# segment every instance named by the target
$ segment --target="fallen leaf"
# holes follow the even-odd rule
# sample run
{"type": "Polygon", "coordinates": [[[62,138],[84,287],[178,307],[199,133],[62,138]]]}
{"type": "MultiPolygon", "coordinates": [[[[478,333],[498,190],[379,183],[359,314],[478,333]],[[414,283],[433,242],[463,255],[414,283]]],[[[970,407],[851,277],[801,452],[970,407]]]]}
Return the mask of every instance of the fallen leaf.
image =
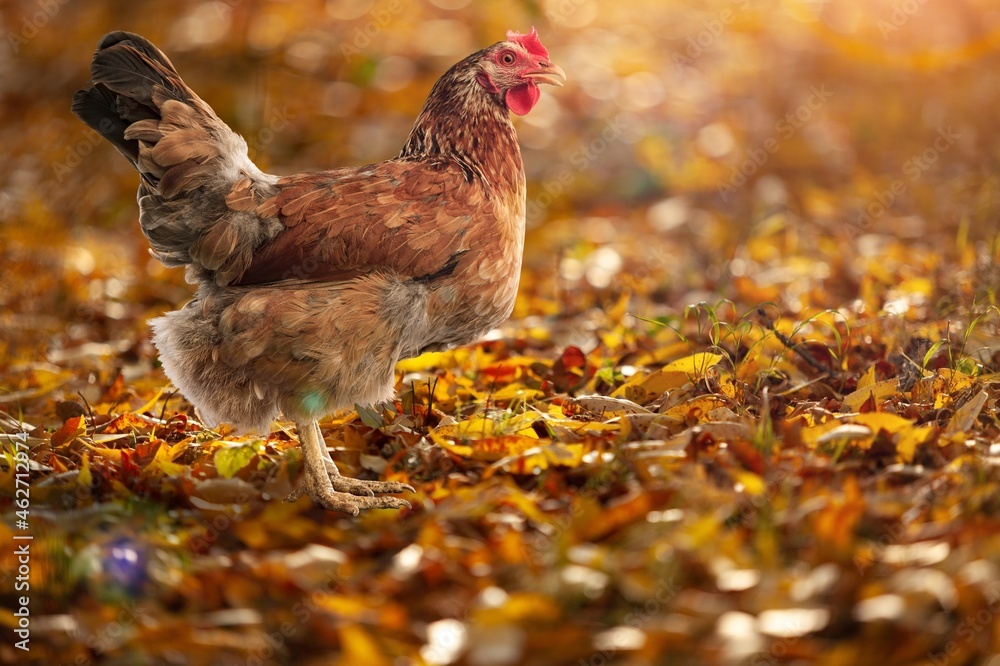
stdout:
{"type": "Polygon", "coordinates": [[[222,478],[228,479],[234,476],[248,464],[257,454],[258,442],[248,444],[235,446],[229,445],[224,445],[215,451],[214,460],[215,466],[222,478]]]}

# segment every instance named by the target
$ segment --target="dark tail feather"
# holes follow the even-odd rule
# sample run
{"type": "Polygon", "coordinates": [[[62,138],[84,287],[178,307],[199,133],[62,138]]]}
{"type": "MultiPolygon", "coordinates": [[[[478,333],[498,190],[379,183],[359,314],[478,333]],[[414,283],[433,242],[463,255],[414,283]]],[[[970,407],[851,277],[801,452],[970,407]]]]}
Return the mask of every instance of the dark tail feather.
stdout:
{"type": "Polygon", "coordinates": [[[139,146],[137,140],[125,140],[124,132],[131,123],[120,115],[116,107],[116,96],[100,83],[93,87],[80,90],[73,96],[72,112],[85,123],[104,137],[125,157],[137,168],[139,146]]]}
{"type": "Polygon", "coordinates": [[[158,178],[142,173],[139,167],[139,141],[125,138],[126,129],[138,120],[159,120],[161,116],[154,98],[154,89],[158,90],[160,96],[190,102],[186,87],[168,58],[144,37],[131,33],[120,31],[107,34],[99,43],[91,64],[93,87],[80,90],[73,97],[72,110],[75,115],[105,138],[140,171],[147,183],[155,187],[158,178]]]}
{"type": "Polygon", "coordinates": [[[221,285],[233,283],[249,265],[254,250],[284,228],[277,220],[260,218],[252,207],[237,210],[229,207],[228,198],[239,186],[240,197],[251,191],[265,198],[272,190],[277,178],[264,174],[249,160],[246,142],[230,128],[184,83],[167,57],[143,37],[125,32],[114,32],[101,39],[91,65],[92,86],[75,94],[71,110],[84,122],[96,130],[133,164],[143,181],[139,189],[140,225],[156,257],[167,266],[188,265],[191,281],[212,280],[221,285]]]}
{"type": "Polygon", "coordinates": [[[190,101],[186,88],[169,59],[151,43],[139,35],[120,31],[106,35],[99,44],[91,64],[92,80],[105,86],[112,91],[133,101],[137,108],[124,110],[156,113],[156,105],[153,100],[153,89],[160,86],[170,97],[186,102],[190,101]]]}

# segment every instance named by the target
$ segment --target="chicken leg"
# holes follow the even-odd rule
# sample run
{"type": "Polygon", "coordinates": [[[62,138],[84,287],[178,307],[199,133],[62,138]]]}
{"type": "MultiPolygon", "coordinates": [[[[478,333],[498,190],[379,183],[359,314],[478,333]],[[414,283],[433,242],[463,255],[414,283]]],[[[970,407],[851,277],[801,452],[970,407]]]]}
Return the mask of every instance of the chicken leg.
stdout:
{"type": "Polygon", "coordinates": [[[326,509],[357,515],[361,509],[382,508],[411,508],[409,502],[400,498],[376,496],[376,493],[399,493],[405,491],[415,492],[412,487],[404,483],[361,480],[342,476],[326,447],[317,421],[296,424],[304,465],[304,476],[298,487],[284,499],[290,502],[298,500],[303,494],[307,494],[315,504],[326,509]]]}

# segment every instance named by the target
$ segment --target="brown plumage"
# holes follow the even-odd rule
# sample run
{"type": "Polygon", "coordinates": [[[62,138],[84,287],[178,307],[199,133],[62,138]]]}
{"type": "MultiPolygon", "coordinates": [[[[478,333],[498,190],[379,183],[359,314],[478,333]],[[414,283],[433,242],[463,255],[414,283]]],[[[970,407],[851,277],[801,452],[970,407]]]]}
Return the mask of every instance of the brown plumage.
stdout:
{"type": "Polygon", "coordinates": [[[523,165],[509,113],[526,114],[538,100],[537,82],[560,84],[563,78],[533,31],[525,35],[516,34],[457,63],[436,83],[399,156],[383,163],[279,178],[261,172],[247,157],[247,145],[183,82],[166,56],[141,36],[119,31],[102,38],[92,62],[92,87],[77,92],[72,111],[109,140],[140,172],[140,225],[156,257],[168,266],[186,266],[188,281],[198,286],[194,301],[151,322],[164,371],[211,425],[223,421],[262,431],[280,413],[296,422],[303,451],[306,478],[289,500],[306,493],[321,507],[356,514],[359,509],[409,506],[404,500],[375,494],[413,490],[401,483],[352,480],[341,476],[323,444],[316,418],[337,409],[392,399],[395,364],[399,359],[472,341],[509,316],[516,294],[524,236],[525,192],[523,165]]]}

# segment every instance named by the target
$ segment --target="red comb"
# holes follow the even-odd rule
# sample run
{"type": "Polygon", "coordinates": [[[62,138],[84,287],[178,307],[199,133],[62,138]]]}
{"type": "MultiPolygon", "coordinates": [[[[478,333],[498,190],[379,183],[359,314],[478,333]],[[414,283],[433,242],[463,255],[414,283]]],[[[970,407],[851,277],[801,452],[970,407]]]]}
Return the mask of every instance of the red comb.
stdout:
{"type": "Polygon", "coordinates": [[[529,33],[525,34],[518,33],[512,30],[507,32],[506,36],[508,41],[516,43],[522,47],[531,54],[547,60],[549,56],[547,49],[543,46],[534,27],[532,27],[529,33]]]}

